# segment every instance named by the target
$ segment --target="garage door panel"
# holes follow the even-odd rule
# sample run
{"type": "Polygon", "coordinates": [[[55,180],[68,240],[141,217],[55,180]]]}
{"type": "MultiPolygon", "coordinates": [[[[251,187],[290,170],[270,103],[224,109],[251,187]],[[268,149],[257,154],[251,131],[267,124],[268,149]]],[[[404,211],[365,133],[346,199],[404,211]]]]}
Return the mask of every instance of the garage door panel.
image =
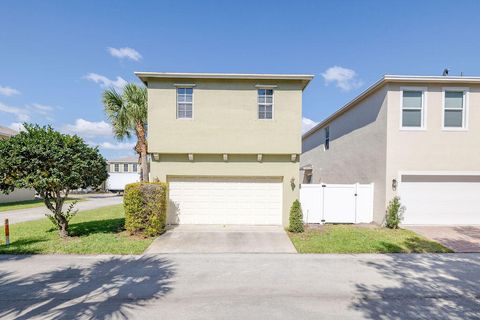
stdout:
{"type": "Polygon", "coordinates": [[[169,217],[169,221],[176,221],[181,224],[272,224],[277,225],[281,224],[282,208],[282,183],[280,178],[214,178],[186,177],[171,179],[169,183],[169,199],[173,206],[174,210],[169,210],[169,215],[176,214],[176,218],[169,217]]]}
{"type": "Polygon", "coordinates": [[[480,224],[480,209],[477,203],[480,193],[480,183],[476,182],[408,182],[400,184],[399,191],[402,204],[406,207],[403,224],[423,224],[442,225],[480,224]]]}

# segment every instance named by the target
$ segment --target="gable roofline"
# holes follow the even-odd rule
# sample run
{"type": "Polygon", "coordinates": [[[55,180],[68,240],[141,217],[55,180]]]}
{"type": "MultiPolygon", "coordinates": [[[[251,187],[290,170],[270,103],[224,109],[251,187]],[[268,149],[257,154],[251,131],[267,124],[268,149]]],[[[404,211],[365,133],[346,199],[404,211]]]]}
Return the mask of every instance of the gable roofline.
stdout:
{"type": "Polygon", "coordinates": [[[306,74],[250,74],[228,73],[181,73],[159,72],[133,72],[142,82],[147,83],[149,79],[212,79],[239,80],[295,80],[302,81],[303,85],[302,89],[305,89],[308,84],[314,77],[314,75],[306,74]]]}
{"type": "Polygon", "coordinates": [[[139,158],[135,156],[126,156],[124,157],[116,158],[107,160],[107,163],[139,163],[139,158]]]}
{"type": "Polygon", "coordinates": [[[8,137],[16,135],[18,132],[12,129],[6,127],[0,126],[0,135],[8,137]]]}
{"type": "Polygon", "coordinates": [[[355,107],[358,103],[366,98],[388,83],[400,83],[423,84],[453,84],[457,83],[462,84],[470,84],[468,83],[480,84],[480,77],[460,76],[426,76],[404,75],[385,75],[346,104],[302,135],[302,140],[306,138],[325,126],[344,113],[355,107]]]}

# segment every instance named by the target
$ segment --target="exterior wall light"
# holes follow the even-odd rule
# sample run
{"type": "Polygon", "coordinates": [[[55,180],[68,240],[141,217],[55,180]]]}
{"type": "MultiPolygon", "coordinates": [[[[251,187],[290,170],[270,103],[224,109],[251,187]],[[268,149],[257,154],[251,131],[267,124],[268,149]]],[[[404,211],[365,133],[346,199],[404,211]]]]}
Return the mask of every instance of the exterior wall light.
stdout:
{"type": "Polygon", "coordinates": [[[392,182],[392,190],[395,191],[397,190],[398,183],[396,179],[393,179],[392,182]]]}

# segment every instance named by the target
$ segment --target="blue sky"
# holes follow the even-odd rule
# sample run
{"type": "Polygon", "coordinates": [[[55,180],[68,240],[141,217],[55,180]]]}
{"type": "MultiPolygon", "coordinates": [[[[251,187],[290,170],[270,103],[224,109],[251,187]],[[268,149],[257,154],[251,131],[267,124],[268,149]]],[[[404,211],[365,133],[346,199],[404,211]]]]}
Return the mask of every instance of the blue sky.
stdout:
{"type": "Polygon", "coordinates": [[[124,81],[137,81],[133,71],[272,73],[308,73],[317,76],[304,93],[303,116],[318,122],[347,102],[384,74],[440,75],[444,67],[451,67],[451,74],[480,75],[480,42],[477,37],[480,30],[480,1],[313,1],[3,1],[0,5],[0,125],[13,127],[25,120],[42,124],[51,123],[56,129],[80,134],[90,143],[100,145],[102,153],[109,158],[132,154],[131,141],[118,142],[112,138],[102,109],[101,94],[104,86],[114,85],[121,86],[124,81]],[[112,50],[127,48],[134,50],[112,50]]]}

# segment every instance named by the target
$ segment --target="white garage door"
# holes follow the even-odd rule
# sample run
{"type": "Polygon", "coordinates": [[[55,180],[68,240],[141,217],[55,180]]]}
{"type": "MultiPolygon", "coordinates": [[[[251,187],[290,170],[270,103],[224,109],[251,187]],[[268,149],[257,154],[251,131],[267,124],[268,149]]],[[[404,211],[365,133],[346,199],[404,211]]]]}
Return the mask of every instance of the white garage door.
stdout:
{"type": "Polygon", "coordinates": [[[399,193],[402,203],[406,209],[403,224],[447,225],[480,224],[480,207],[478,204],[480,193],[480,176],[470,175],[404,175],[399,186],[399,193]]]}
{"type": "Polygon", "coordinates": [[[280,179],[262,178],[209,178],[190,177],[169,179],[169,222],[183,224],[240,224],[263,225],[282,225],[282,183],[280,179]]]}

